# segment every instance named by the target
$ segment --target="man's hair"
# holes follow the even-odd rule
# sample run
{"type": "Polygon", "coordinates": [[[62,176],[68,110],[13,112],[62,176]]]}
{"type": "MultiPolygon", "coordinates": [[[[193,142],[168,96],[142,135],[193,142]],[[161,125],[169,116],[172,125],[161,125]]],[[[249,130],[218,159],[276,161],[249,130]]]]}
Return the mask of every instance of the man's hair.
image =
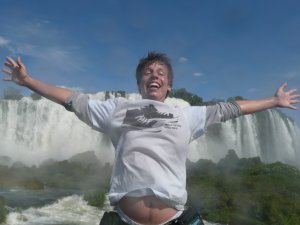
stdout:
{"type": "Polygon", "coordinates": [[[156,62],[159,62],[167,66],[168,72],[168,79],[170,87],[172,87],[173,83],[173,69],[169,58],[165,53],[155,52],[151,51],[153,52],[149,52],[147,56],[143,58],[141,58],[138,65],[136,69],[136,76],[137,84],[139,85],[141,81],[142,74],[144,69],[149,65],[156,62]]]}

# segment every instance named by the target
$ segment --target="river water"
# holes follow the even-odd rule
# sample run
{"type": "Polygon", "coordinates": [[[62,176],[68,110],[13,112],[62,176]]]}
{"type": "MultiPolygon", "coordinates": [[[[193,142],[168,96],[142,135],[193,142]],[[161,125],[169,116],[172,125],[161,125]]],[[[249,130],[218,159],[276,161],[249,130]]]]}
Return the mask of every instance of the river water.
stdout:
{"type": "MultiPolygon", "coordinates": [[[[109,210],[110,208],[107,200],[103,210],[88,205],[86,201],[83,199],[83,195],[79,191],[58,189],[48,189],[40,191],[32,191],[21,189],[0,189],[0,193],[6,200],[7,207],[10,211],[7,218],[6,223],[0,225],[98,225],[102,217],[105,210],[109,210]]],[[[204,221],[206,225],[219,225],[217,224],[204,221]]]]}
{"type": "Polygon", "coordinates": [[[82,193],[72,190],[50,189],[42,191],[31,191],[19,189],[0,189],[0,193],[6,200],[7,207],[10,211],[6,222],[2,225],[95,225],[99,224],[100,219],[103,215],[103,211],[95,207],[90,206],[83,199],[82,193]]]}

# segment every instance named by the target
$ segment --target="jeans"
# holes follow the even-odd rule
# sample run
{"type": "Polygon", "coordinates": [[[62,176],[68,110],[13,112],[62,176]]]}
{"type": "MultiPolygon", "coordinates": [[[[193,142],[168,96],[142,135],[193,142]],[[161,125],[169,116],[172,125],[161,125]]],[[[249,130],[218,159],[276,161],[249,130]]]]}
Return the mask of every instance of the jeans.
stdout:
{"type": "MultiPolygon", "coordinates": [[[[166,223],[165,225],[204,225],[204,224],[201,217],[199,211],[193,208],[189,208],[182,213],[182,215],[177,218],[166,223]]],[[[117,212],[113,211],[109,212],[105,212],[101,220],[99,225],[129,225],[129,224],[123,221],[117,212]]]]}
{"type": "Polygon", "coordinates": [[[101,220],[99,225],[128,225],[128,224],[121,220],[121,219],[117,212],[113,211],[109,211],[111,212],[105,212],[101,220]]]}

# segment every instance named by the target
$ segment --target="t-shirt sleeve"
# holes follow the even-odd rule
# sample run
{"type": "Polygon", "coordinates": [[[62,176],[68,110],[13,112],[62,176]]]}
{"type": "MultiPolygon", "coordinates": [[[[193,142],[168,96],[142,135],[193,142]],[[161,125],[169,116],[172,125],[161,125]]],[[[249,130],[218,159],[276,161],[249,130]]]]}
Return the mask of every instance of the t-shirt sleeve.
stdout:
{"type": "Polygon", "coordinates": [[[206,119],[205,128],[206,128],[210,125],[214,124],[215,123],[224,122],[230,119],[232,119],[242,115],[242,112],[240,106],[235,102],[229,102],[223,103],[225,102],[220,102],[213,105],[211,105],[207,106],[206,119]]]}
{"type": "Polygon", "coordinates": [[[78,118],[90,126],[94,129],[104,133],[107,131],[109,122],[110,122],[110,118],[116,107],[117,103],[117,99],[109,99],[105,101],[97,100],[91,100],[87,94],[79,93],[75,93],[67,98],[64,105],[67,110],[75,113],[78,118]]]}
{"type": "Polygon", "coordinates": [[[213,124],[227,121],[227,120],[238,117],[243,114],[240,107],[237,103],[233,102],[229,102],[225,103],[221,102],[214,105],[204,106],[191,106],[184,109],[185,114],[189,124],[191,135],[191,141],[199,137],[206,131],[207,127],[213,124]]]}
{"type": "Polygon", "coordinates": [[[204,132],[205,125],[206,121],[206,107],[204,106],[192,106],[184,108],[184,112],[186,119],[187,119],[191,134],[191,141],[201,136],[204,132]]]}

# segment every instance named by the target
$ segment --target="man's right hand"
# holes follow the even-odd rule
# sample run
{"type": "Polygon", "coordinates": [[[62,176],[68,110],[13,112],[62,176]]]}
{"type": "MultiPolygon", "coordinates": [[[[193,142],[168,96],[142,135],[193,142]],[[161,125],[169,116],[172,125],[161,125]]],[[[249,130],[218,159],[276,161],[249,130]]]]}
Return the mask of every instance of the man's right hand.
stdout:
{"type": "Polygon", "coordinates": [[[4,65],[8,68],[2,69],[2,71],[10,76],[10,77],[3,78],[4,81],[12,81],[19,85],[24,86],[26,86],[26,83],[31,79],[29,75],[28,74],[26,67],[22,62],[20,57],[17,58],[17,61],[13,60],[11,57],[7,56],[6,58],[6,62],[4,62],[4,65]]]}
{"type": "Polygon", "coordinates": [[[17,58],[17,60],[13,60],[11,57],[7,56],[6,58],[6,62],[4,62],[4,64],[7,68],[2,69],[2,71],[10,76],[10,77],[3,78],[4,81],[11,81],[19,85],[24,86],[39,94],[44,97],[49,99],[55,102],[60,104],[64,104],[66,100],[69,96],[73,94],[74,93],[70,90],[65,88],[59,87],[57,87],[53,85],[44,83],[44,82],[34,79],[30,77],[25,66],[22,62],[20,57],[17,58]]]}

